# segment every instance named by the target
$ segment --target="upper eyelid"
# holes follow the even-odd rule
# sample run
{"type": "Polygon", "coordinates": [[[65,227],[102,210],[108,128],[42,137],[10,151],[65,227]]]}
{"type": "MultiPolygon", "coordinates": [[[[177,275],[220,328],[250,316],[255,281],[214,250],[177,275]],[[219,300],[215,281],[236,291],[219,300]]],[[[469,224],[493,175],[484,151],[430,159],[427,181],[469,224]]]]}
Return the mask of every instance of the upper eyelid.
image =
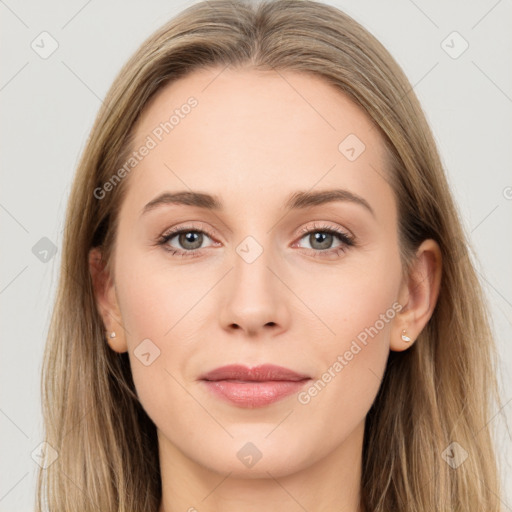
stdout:
{"type": "Polygon", "coordinates": [[[176,234],[185,231],[192,231],[203,232],[209,236],[214,236],[209,234],[211,230],[201,225],[201,223],[197,226],[189,225],[187,224],[175,226],[164,231],[161,236],[163,237],[176,234]]]}
{"type": "Polygon", "coordinates": [[[327,221],[313,221],[315,225],[311,226],[307,226],[300,229],[299,234],[306,234],[317,231],[331,231],[337,234],[342,234],[350,238],[355,238],[351,231],[344,227],[335,226],[331,225],[324,225],[323,223],[327,221]],[[322,225],[317,225],[317,223],[321,223],[322,225]]]}

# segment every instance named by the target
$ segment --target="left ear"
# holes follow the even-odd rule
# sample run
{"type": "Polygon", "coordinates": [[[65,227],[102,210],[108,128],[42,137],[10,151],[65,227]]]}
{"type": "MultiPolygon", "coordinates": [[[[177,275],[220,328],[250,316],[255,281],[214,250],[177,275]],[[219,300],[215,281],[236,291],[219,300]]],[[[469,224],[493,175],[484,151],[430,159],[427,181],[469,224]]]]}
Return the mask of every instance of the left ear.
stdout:
{"type": "Polygon", "coordinates": [[[418,248],[407,279],[401,284],[398,301],[403,307],[396,317],[391,334],[390,349],[394,351],[403,351],[412,345],[431,317],[433,313],[439,294],[442,272],[442,260],[441,251],[436,241],[427,238],[418,248]],[[407,342],[402,339],[403,330],[411,340],[407,342]]]}

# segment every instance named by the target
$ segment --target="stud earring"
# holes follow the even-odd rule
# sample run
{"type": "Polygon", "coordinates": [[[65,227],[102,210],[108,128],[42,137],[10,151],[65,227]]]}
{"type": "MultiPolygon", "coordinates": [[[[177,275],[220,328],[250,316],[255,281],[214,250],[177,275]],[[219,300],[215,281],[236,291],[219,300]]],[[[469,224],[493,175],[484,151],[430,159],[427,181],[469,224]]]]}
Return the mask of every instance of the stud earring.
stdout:
{"type": "Polygon", "coordinates": [[[111,338],[115,338],[116,337],[116,333],[113,331],[109,333],[109,337],[111,338]]]}
{"type": "Polygon", "coordinates": [[[407,343],[408,343],[412,340],[411,339],[408,335],[407,337],[407,331],[404,329],[403,328],[401,335],[402,340],[407,343]]]}

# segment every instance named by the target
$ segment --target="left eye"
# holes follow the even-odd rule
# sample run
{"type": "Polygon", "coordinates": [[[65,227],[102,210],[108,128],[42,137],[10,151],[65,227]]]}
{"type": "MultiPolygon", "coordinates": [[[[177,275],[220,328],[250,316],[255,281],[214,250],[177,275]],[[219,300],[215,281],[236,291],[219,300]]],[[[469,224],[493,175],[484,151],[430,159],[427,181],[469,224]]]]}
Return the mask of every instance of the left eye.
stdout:
{"type": "Polygon", "coordinates": [[[301,238],[301,240],[306,239],[309,243],[311,249],[322,251],[326,250],[331,249],[333,243],[336,238],[341,242],[341,245],[345,244],[349,244],[349,240],[344,234],[338,233],[334,231],[323,229],[325,230],[319,230],[311,231],[307,234],[301,238]]]}

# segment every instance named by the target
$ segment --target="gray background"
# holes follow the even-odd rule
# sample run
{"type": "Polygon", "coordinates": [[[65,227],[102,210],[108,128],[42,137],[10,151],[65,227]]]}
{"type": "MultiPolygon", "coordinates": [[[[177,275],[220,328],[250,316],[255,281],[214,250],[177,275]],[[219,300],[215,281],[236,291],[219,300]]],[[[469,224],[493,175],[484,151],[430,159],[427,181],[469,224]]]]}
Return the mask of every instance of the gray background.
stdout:
{"type": "MultiPolygon", "coordinates": [[[[69,2],[0,0],[1,52],[0,102],[2,107],[0,217],[2,235],[0,289],[1,337],[0,379],[0,511],[33,510],[36,464],[30,456],[42,440],[39,385],[42,354],[58,275],[64,211],[74,171],[100,103],[121,66],[148,35],[192,1],[123,1],[73,0],[69,2]],[[39,34],[46,30],[58,44],[57,50],[45,60],[31,48],[32,43],[41,45],[39,34]],[[56,255],[41,253],[45,236],[56,246],[56,255]]],[[[512,467],[504,462],[511,452],[504,419],[512,417],[511,335],[512,301],[511,255],[512,213],[512,73],[510,63],[512,52],[512,6],[510,0],[450,1],[405,0],[389,1],[330,0],[370,30],[392,54],[406,72],[433,128],[454,194],[478,257],[478,267],[491,307],[500,355],[504,407],[488,420],[497,432],[505,486],[504,511],[512,510],[512,467]],[[465,42],[451,32],[457,31],[470,47],[457,57],[465,42]]],[[[46,35],[44,49],[49,50],[51,41],[46,35]]]]}

